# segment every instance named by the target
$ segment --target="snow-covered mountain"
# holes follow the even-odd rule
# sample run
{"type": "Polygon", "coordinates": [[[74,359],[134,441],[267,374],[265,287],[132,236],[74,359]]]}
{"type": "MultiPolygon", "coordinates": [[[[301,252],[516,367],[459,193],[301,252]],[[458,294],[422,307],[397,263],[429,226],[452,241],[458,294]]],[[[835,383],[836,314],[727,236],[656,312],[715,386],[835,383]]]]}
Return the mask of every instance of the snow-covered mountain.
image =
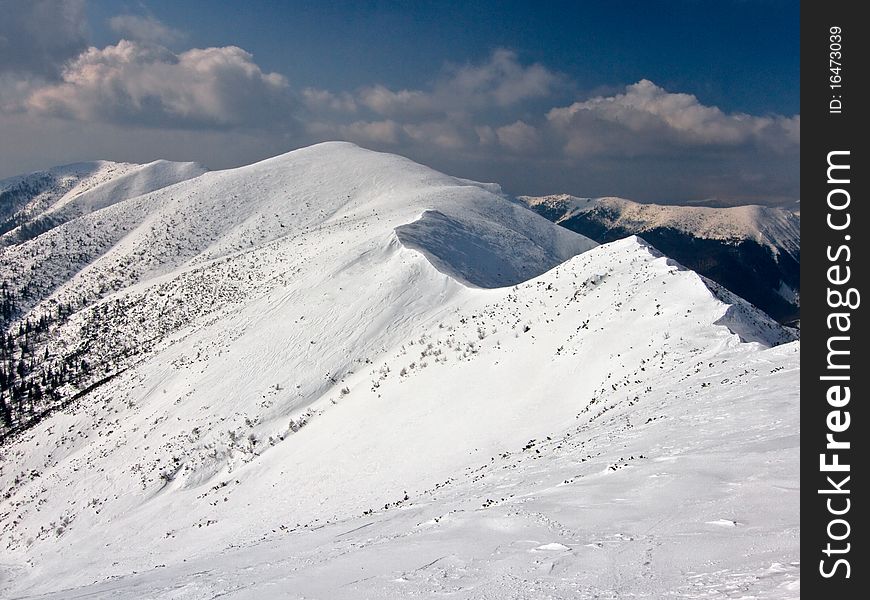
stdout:
{"type": "Polygon", "coordinates": [[[599,246],[504,197],[497,186],[452,178],[402,158],[329,142],[237,169],[213,172],[136,197],[121,199],[0,250],[6,290],[18,313],[1,346],[12,348],[2,396],[12,416],[0,452],[0,593],[13,597],[244,598],[573,597],[692,597],[722,591],[777,598],[795,597],[798,584],[798,345],[792,333],[734,295],[674,262],[635,236],[599,246]]]}
{"type": "Polygon", "coordinates": [[[0,180],[0,246],[6,246],[27,240],[51,228],[83,215],[106,207],[113,203],[147,193],[202,174],[206,170],[196,163],[182,163],[159,160],[144,165],[99,161],[72,164],[16,177],[0,180]]]}
{"type": "Polygon", "coordinates": [[[799,317],[800,261],[800,214],[778,208],[753,205],[724,208],[643,204],[620,198],[582,198],[564,194],[537,197],[521,196],[518,200],[556,223],[601,242],[608,242],[631,235],[640,235],[660,250],[692,269],[718,282],[784,323],[796,322],[799,317]]]}

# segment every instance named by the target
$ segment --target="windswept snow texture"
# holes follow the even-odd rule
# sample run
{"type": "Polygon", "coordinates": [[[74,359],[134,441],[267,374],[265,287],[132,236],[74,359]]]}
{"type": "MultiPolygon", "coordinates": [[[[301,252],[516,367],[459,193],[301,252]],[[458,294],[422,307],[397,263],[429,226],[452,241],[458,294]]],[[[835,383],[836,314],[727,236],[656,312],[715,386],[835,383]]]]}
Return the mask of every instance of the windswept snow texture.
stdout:
{"type": "Polygon", "coordinates": [[[120,201],[150,192],[201,175],[206,169],[195,163],[179,163],[160,160],[143,165],[99,161],[69,165],[0,181],[0,247],[22,242],[58,225],[85,214],[90,213],[120,201]]]}
{"type": "Polygon", "coordinates": [[[42,259],[32,286],[47,290],[33,312],[72,296],[91,299],[53,331],[47,354],[85,356],[105,383],[0,446],[0,596],[16,598],[433,598],[600,598],[799,597],[798,443],[799,345],[790,332],[735,296],[715,296],[700,278],[634,237],[598,246],[502,198],[497,188],[452,178],[406,160],[341,143],[328,142],[239,169],[213,173],[99,210],[7,250],[2,259],[25,266],[42,259]],[[70,273],[62,266],[74,255],[81,269],[70,273]]]}
{"type": "Polygon", "coordinates": [[[552,267],[569,257],[589,249],[596,244],[588,240],[562,229],[553,229],[545,220],[529,219],[529,210],[511,204],[475,202],[463,207],[462,212],[453,217],[436,210],[428,210],[415,222],[395,228],[398,238],[404,246],[421,251],[438,269],[469,285],[486,288],[503,287],[521,282],[552,267]],[[493,216],[497,212],[499,219],[494,222],[493,216]]]}

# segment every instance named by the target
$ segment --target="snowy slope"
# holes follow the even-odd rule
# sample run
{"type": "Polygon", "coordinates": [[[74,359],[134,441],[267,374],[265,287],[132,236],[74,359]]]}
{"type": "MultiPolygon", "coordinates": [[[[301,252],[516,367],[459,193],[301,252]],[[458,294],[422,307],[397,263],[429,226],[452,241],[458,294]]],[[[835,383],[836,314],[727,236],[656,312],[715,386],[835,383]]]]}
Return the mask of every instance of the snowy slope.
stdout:
{"type": "MultiPolygon", "coordinates": [[[[799,528],[798,351],[794,343],[713,365],[671,387],[662,386],[626,411],[613,410],[593,422],[551,430],[535,430],[535,440],[505,440],[491,455],[471,449],[465,467],[422,489],[381,472],[386,468],[364,453],[353,468],[364,470],[364,485],[385,485],[373,513],[301,522],[286,502],[309,488],[307,469],[285,472],[264,497],[249,496],[246,487],[255,474],[222,478],[211,493],[216,512],[189,528],[207,544],[184,548],[165,512],[126,521],[124,527],[138,527],[135,535],[113,536],[109,550],[86,545],[97,565],[60,559],[61,572],[46,569],[7,566],[11,597],[42,598],[313,598],[334,599],[431,598],[446,595],[461,598],[737,598],[800,599],[799,528]],[[152,529],[167,535],[161,549],[142,553],[136,560],[117,552],[142,539],[138,532],[152,529]],[[274,517],[248,519],[252,507],[277,506],[274,517]],[[730,388],[704,389],[711,378],[726,382],[730,388]],[[232,504],[237,508],[216,515],[218,506],[232,504]],[[259,536],[238,531],[250,526],[259,536]]],[[[425,473],[432,462],[411,453],[416,447],[398,446],[400,461],[425,473]]],[[[358,488],[317,487],[317,499],[358,492],[358,488]]],[[[185,510],[182,498],[174,512],[185,510]]],[[[441,436],[444,444],[456,438],[441,436]]]]}
{"type": "Polygon", "coordinates": [[[724,286],[738,295],[750,301],[782,323],[792,324],[799,319],[800,259],[800,214],[777,208],[754,206],[742,206],[727,208],[642,204],[618,198],[580,198],[563,194],[543,197],[519,197],[520,202],[566,228],[604,243],[632,235],[639,235],[673,258],[724,286]]]}
{"type": "Polygon", "coordinates": [[[727,292],[714,295],[704,281],[634,237],[598,247],[500,196],[496,188],[452,178],[398,157],[330,142],[238,169],[212,173],[98,210],[6,250],[2,258],[31,276],[33,315],[85,297],[69,318],[56,322],[34,354],[88,359],[91,377],[66,391],[86,390],[80,398],[0,446],[0,591],[11,597],[232,597],[403,598],[455,593],[463,597],[562,597],[571,593],[657,597],[673,589],[685,596],[724,586],[794,598],[797,573],[797,346],[790,332],[727,292]]]}
{"type": "Polygon", "coordinates": [[[160,160],[142,165],[101,161],[77,163],[0,181],[0,247],[21,242],[60,224],[123,200],[147,193],[202,174],[206,169],[195,163],[182,163],[160,160]]]}
{"type": "MultiPolygon", "coordinates": [[[[431,217],[422,213],[434,208],[450,218],[459,212],[460,221],[488,241],[480,256],[513,256],[503,272],[488,273],[486,281],[476,281],[480,274],[466,273],[471,283],[483,286],[506,285],[535,275],[595,244],[582,237],[550,226],[544,220],[492,193],[489,186],[457,180],[397,156],[365,152],[348,143],[323,144],[234,170],[209,173],[186,182],[114,204],[0,252],[0,268],[16,291],[28,290],[20,305],[27,310],[50,297],[49,306],[83,295],[99,296],[186,265],[203,265],[281,239],[284,247],[311,247],[311,238],[319,241],[333,231],[364,230],[379,222],[378,239],[348,240],[361,254],[393,233],[394,228],[405,224],[408,239],[429,225],[431,217]],[[422,216],[421,226],[409,225],[422,216]]],[[[429,246],[430,254],[439,252],[439,231],[446,231],[450,224],[435,224],[429,246]]],[[[343,255],[352,255],[350,247],[340,249],[343,255]]]]}

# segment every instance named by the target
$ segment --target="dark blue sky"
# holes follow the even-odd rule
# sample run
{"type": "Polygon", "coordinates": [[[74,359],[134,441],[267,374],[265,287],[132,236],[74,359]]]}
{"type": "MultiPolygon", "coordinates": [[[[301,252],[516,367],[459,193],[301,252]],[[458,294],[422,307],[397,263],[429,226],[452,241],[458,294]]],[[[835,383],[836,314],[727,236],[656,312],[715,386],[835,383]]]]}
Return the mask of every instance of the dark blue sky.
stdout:
{"type": "Polygon", "coordinates": [[[1,0],[5,18],[0,23],[0,177],[61,163],[100,158],[138,162],[160,158],[197,161],[212,169],[238,166],[321,141],[339,139],[402,155],[457,176],[497,182],[513,194],[573,193],[580,196],[619,195],[643,201],[791,204],[799,199],[799,2],[782,0],[709,1],[457,2],[320,2],[180,0],[1,0]]]}
{"type": "Polygon", "coordinates": [[[207,0],[149,0],[143,3],[100,0],[89,5],[95,42],[102,46],[118,38],[106,27],[106,20],[126,8],[133,13],[149,12],[164,22],[187,33],[186,44],[195,47],[237,45],[253,53],[262,68],[285,74],[292,83],[335,89],[352,89],[375,81],[396,88],[422,88],[445,62],[460,63],[481,61],[497,46],[516,50],[524,61],[541,63],[570,76],[582,93],[608,86],[619,87],[646,77],[667,89],[693,93],[703,102],[730,112],[799,114],[799,2],[786,0],[734,1],[677,0],[673,1],[507,1],[495,2],[446,0],[401,4],[396,2],[305,2],[250,0],[238,2],[207,0]]]}

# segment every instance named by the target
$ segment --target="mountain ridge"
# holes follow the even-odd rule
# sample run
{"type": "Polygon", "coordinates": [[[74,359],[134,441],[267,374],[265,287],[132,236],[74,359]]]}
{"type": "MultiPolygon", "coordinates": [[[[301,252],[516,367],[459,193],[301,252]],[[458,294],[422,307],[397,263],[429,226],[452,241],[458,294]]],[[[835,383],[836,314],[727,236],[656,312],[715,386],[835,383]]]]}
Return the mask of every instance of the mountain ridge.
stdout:
{"type": "MultiPolygon", "coordinates": [[[[456,255],[444,241],[455,223],[467,223],[466,240],[486,240],[485,248],[478,244],[479,259],[501,260],[502,273],[462,273],[475,265],[467,262],[445,269],[480,287],[511,284],[540,273],[567,258],[595,245],[584,237],[560,229],[478,185],[470,185],[399,157],[371,152],[346,143],[328,143],[290,153],[238,169],[210,173],[133,198],[124,199],[61,224],[33,238],[0,251],[0,265],[10,278],[3,284],[19,312],[35,322],[48,316],[58,320],[74,306],[87,316],[105,298],[115,295],[115,310],[124,310],[123,291],[140,283],[172,275],[208,278],[208,270],[222,263],[244,262],[246,253],[270,253],[270,243],[285,247],[325,245],[320,259],[346,261],[340,255],[353,255],[352,244],[359,256],[385,252],[400,225],[405,239],[412,239],[429,207],[437,206],[441,213],[454,216],[450,226],[436,222],[424,236],[415,238],[415,247],[429,256],[437,256],[442,270],[456,255]],[[370,238],[347,238],[342,231],[375,231],[370,238]],[[329,247],[332,230],[340,233],[337,247],[329,247]]],[[[199,300],[175,307],[183,323],[201,310],[219,310],[221,298],[204,292],[199,300]],[[208,309],[201,298],[211,298],[208,309]]],[[[244,286],[230,283],[233,294],[248,294],[244,286]]],[[[82,345],[69,341],[66,351],[75,354],[82,345]]],[[[343,267],[326,263],[323,267],[332,271],[343,267]]],[[[127,342],[125,352],[135,352],[133,345],[127,342]]]]}
{"type": "Polygon", "coordinates": [[[793,583],[798,573],[789,565],[776,577],[755,577],[776,561],[787,564],[798,556],[793,537],[780,531],[798,497],[787,492],[770,504],[766,479],[746,479],[722,457],[750,445],[740,468],[793,485],[799,345],[794,334],[739,298],[718,290],[635,235],[600,246],[510,201],[492,184],[470,184],[397,157],[332,142],[245,167],[210,173],[79,216],[20,244],[0,249],[0,264],[9,265],[35,295],[21,317],[6,334],[16,352],[39,364],[25,378],[37,382],[46,368],[75,370],[58,391],[76,399],[40,418],[0,445],[0,591],[22,597],[62,597],[70,592],[137,597],[273,596],[278,581],[291,593],[335,598],[428,596],[460,590],[473,599],[492,588],[506,595],[603,593],[614,575],[647,556],[664,567],[625,583],[628,592],[649,597],[694,586],[685,569],[699,573],[715,587],[731,582],[757,592],[793,583]],[[710,540],[682,558],[680,542],[687,534],[710,540]],[[684,519],[662,520],[661,505],[678,503],[684,519]],[[778,413],[783,418],[763,422],[757,415],[778,413]],[[756,553],[760,531],[766,550],[756,553]]]}
{"type": "Polygon", "coordinates": [[[192,162],[184,163],[157,160],[143,165],[105,161],[75,163],[2,180],[0,186],[0,247],[23,242],[63,223],[120,201],[147,193],[200,175],[207,171],[200,165],[192,162]]]}
{"type": "Polygon", "coordinates": [[[666,254],[751,302],[784,324],[799,323],[800,255],[800,216],[784,209],[753,205],[721,208],[643,204],[616,197],[582,198],[565,194],[538,197],[522,196],[516,198],[519,202],[560,225],[603,243],[634,234],[643,236],[666,254]]]}

